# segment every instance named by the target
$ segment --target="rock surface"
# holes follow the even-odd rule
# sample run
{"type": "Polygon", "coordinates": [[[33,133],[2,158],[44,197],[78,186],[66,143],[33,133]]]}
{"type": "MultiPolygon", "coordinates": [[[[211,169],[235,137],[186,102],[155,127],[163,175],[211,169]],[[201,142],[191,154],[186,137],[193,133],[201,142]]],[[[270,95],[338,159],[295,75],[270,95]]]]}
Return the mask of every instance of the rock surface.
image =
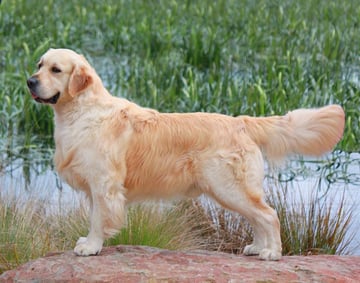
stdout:
{"type": "Polygon", "coordinates": [[[360,257],[352,256],[298,256],[284,257],[278,262],[261,261],[256,257],[250,257],[205,251],[171,251],[141,246],[117,246],[104,248],[99,256],[85,257],[78,257],[71,251],[49,255],[29,262],[14,270],[8,271],[0,276],[0,282],[47,282],[51,281],[82,282],[198,282],[360,282],[360,257]]]}

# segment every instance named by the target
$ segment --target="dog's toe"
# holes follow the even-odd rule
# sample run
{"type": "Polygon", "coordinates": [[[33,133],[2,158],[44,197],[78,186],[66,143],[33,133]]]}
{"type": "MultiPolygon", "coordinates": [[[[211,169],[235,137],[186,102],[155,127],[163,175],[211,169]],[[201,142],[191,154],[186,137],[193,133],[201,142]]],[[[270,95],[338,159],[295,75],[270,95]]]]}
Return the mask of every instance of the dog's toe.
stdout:
{"type": "Polygon", "coordinates": [[[259,258],[263,260],[271,260],[276,261],[281,259],[281,252],[272,250],[270,249],[263,249],[259,254],[259,258]]]}
{"type": "Polygon", "coordinates": [[[250,244],[250,245],[245,246],[243,253],[248,256],[253,255],[258,255],[260,253],[261,249],[262,248],[260,248],[254,244],[250,244]]]}

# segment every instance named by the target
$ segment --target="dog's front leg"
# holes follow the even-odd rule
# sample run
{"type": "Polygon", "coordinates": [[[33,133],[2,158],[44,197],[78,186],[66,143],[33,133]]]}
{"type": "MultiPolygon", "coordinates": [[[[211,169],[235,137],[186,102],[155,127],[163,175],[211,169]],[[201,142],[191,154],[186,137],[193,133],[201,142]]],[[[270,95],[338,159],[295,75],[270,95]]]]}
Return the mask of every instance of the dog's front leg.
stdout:
{"type": "Polygon", "coordinates": [[[90,224],[91,224],[89,233],[87,237],[80,237],[77,242],[74,251],[77,255],[82,256],[97,255],[101,251],[104,239],[104,235],[102,226],[102,222],[100,208],[97,200],[92,199],[90,215],[90,224]]]}
{"type": "Polygon", "coordinates": [[[77,255],[82,256],[96,255],[100,253],[105,238],[109,237],[116,233],[120,229],[124,222],[125,216],[125,198],[123,194],[123,187],[114,185],[101,192],[96,192],[92,191],[91,201],[90,224],[91,224],[89,233],[87,237],[80,237],[76,244],[74,251],[77,255]]]}

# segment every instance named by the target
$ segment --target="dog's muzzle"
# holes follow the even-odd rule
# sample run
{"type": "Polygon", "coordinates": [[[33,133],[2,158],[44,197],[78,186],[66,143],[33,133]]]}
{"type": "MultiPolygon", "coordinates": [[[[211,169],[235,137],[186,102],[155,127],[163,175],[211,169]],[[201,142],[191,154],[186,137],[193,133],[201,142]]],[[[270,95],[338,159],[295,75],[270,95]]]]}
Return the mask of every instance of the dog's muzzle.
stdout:
{"type": "Polygon", "coordinates": [[[40,103],[43,103],[56,104],[60,96],[60,92],[56,93],[55,95],[48,99],[44,99],[39,97],[37,94],[37,89],[39,85],[39,80],[35,77],[30,77],[27,81],[27,85],[34,100],[40,103]]]}

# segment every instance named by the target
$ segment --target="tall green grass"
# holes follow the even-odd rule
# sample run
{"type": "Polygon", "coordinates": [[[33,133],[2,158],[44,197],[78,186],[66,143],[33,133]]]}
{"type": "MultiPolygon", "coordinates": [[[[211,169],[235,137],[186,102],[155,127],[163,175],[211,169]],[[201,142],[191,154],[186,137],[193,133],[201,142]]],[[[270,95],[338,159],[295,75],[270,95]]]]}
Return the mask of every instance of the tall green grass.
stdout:
{"type": "Polygon", "coordinates": [[[345,135],[338,148],[349,151],[359,150],[360,133],[358,126],[360,119],[358,108],[360,100],[358,63],[360,35],[358,31],[360,10],[356,0],[338,1],[251,1],[247,0],[237,1],[160,1],[108,1],[82,0],[75,2],[48,1],[44,3],[30,0],[6,0],[0,5],[0,65],[1,69],[0,108],[0,132],[3,140],[2,149],[9,144],[52,146],[51,134],[53,130],[52,113],[48,107],[37,105],[31,99],[26,88],[26,78],[34,71],[37,60],[49,47],[67,47],[83,53],[96,68],[110,90],[114,95],[127,97],[145,106],[153,107],[166,112],[210,111],[236,115],[242,114],[261,115],[281,114],[298,107],[314,107],[336,102],[344,106],[347,116],[345,135]],[[14,136],[23,136],[14,141],[14,136]]]}

